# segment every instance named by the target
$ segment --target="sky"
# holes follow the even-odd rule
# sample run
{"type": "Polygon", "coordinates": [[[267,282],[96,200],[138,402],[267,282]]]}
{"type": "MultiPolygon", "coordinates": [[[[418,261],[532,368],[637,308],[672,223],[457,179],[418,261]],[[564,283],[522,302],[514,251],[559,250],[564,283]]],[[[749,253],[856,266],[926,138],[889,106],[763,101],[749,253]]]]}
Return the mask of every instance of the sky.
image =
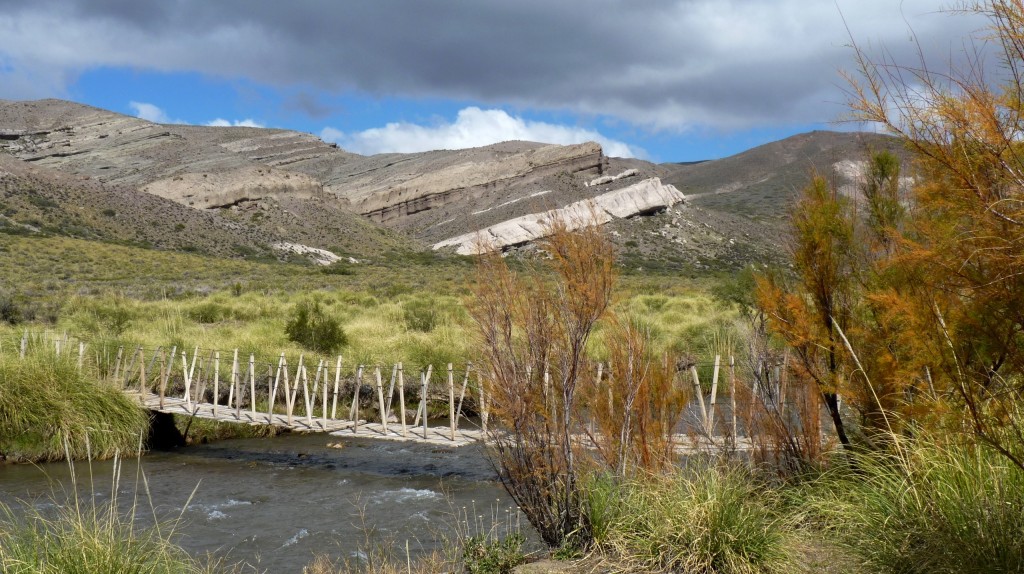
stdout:
{"type": "Polygon", "coordinates": [[[62,98],[163,123],[260,126],[305,131],[359,154],[465,148],[513,139],[565,144],[593,140],[602,144],[607,155],[663,162],[715,159],[795,134],[816,129],[871,129],[844,120],[848,87],[840,72],[854,69],[854,42],[872,56],[914,66],[922,56],[934,65],[955,62],[986,22],[977,16],[950,13],[951,3],[932,0],[11,0],[0,0],[0,100],[62,98]]]}

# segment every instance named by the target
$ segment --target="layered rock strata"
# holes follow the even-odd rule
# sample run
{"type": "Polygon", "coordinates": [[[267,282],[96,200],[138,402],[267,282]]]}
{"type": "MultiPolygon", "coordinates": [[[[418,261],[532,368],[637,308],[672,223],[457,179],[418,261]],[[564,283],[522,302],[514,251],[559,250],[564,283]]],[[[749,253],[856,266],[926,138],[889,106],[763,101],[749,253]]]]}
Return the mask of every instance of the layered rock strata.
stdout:
{"type": "Polygon", "coordinates": [[[685,200],[684,195],[672,185],[663,184],[659,178],[650,178],[633,185],[597,196],[591,199],[576,202],[561,208],[514,218],[480,230],[455,237],[434,244],[432,249],[454,248],[457,253],[464,255],[480,254],[534,241],[549,234],[553,222],[562,221],[571,231],[588,226],[605,224],[613,220],[651,213],[664,209],[685,200]]]}

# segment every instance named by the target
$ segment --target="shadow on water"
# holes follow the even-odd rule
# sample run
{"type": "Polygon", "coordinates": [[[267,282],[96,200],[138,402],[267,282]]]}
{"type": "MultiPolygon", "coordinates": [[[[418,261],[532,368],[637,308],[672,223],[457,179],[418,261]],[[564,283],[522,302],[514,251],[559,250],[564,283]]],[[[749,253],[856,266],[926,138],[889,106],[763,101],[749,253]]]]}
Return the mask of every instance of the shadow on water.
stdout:
{"type": "MultiPolygon", "coordinates": [[[[137,491],[143,501],[136,515],[139,524],[152,524],[152,513],[137,471],[144,471],[157,515],[164,518],[185,517],[178,542],[195,554],[213,553],[233,561],[245,561],[266,572],[299,572],[318,552],[342,558],[356,558],[370,531],[375,543],[404,545],[407,539],[413,553],[437,549],[441,534],[450,531],[455,513],[467,512],[488,515],[496,508],[499,518],[514,506],[495,479],[495,474],[478,444],[457,449],[418,444],[317,435],[289,435],[268,439],[242,439],[148,454],[140,462],[124,461],[118,499],[127,511],[137,491]],[[187,508],[181,511],[194,488],[196,492],[187,508]]],[[[0,498],[5,502],[28,500],[41,509],[67,497],[62,491],[71,481],[67,464],[36,465],[0,466],[0,498]]],[[[110,499],[114,465],[108,461],[76,465],[79,492],[100,502],[110,499]]]]}

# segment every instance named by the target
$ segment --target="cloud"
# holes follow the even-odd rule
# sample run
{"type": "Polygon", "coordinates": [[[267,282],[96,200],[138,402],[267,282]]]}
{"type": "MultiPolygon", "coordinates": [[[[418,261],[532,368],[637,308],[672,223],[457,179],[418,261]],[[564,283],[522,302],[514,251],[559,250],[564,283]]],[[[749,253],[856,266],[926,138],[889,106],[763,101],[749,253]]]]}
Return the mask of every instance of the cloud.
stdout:
{"type": "Polygon", "coordinates": [[[205,123],[206,126],[223,127],[249,127],[262,128],[267,126],[250,118],[239,120],[230,121],[222,118],[217,118],[205,123]]]}
{"type": "Polygon", "coordinates": [[[423,125],[405,122],[389,123],[383,127],[347,134],[330,126],[321,131],[321,139],[337,143],[346,150],[367,155],[390,152],[407,153],[443,149],[458,149],[483,146],[510,140],[521,140],[564,145],[593,141],[600,143],[607,155],[618,157],[641,157],[645,155],[643,150],[606,137],[595,131],[581,128],[529,120],[511,115],[500,109],[481,109],[477,107],[468,107],[459,111],[454,122],[440,121],[432,125],[423,125]]]}
{"type": "Polygon", "coordinates": [[[609,117],[654,130],[725,129],[832,120],[843,110],[844,96],[837,70],[853,66],[847,27],[859,43],[904,64],[917,64],[918,47],[938,67],[965,50],[962,37],[985,26],[985,18],[939,13],[934,0],[839,0],[832,2],[798,0],[649,0],[638,2],[580,0],[495,2],[434,1],[417,10],[398,10],[389,2],[286,3],[270,0],[143,2],[67,0],[0,0],[0,81],[8,74],[19,82],[0,83],[0,98],[25,91],[25,78],[43,78],[39,91],[60,92],[83,70],[105,66],[172,72],[194,72],[232,80],[243,79],[281,88],[345,93],[352,91],[381,97],[436,98],[609,117]]]}
{"type": "Polygon", "coordinates": [[[159,107],[150,103],[131,101],[128,106],[134,111],[136,117],[155,123],[170,124],[174,124],[185,123],[179,120],[173,120],[159,107]]]}
{"type": "MultiPolygon", "coordinates": [[[[171,118],[164,110],[155,104],[143,102],[130,101],[129,106],[133,111],[136,117],[151,122],[165,124],[187,124],[191,123],[183,120],[171,118]]],[[[217,118],[204,123],[203,125],[221,127],[250,127],[263,128],[265,125],[250,118],[230,121],[222,118],[217,118]]]]}

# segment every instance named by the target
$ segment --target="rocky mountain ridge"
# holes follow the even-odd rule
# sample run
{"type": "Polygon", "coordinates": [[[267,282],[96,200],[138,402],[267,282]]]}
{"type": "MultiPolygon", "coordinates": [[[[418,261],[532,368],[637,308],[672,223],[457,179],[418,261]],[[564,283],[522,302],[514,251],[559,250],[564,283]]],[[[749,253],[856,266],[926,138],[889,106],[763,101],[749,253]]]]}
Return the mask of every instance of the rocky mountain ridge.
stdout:
{"type": "Polygon", "coordinates": [[[0,101],[0,157],[5,163],[0,209],[10,226],[34,220],[54,229],[93,229],[86,234],[174,249],[190,246],[220,255],[293,257],[302,252],[321,261],[334,260],[319,251],[355,258],[440,246],[465,253],[466,238],[484,230],[502,249],[536,239],[536,221],[551,212],[582,213],[583,206],[596,202],[626,261],[655,261],[672,268],[740,265],[770,259],[781,251],[786,207],[812,171],[834,174],[855,189],[856,171],[849,164],[866,156],[866,149],[892,146],[894,141],[878,135],[817,132],[796,136],[723,159],[691,164],[661,164],[607,157],[596,142],[565,146],[509,141],[480,148],[366,156],[349,153],[308,134],[279,129],[163,125],[67,101],[45,100],[31,102],[0,101]],[[71,217],[89,201],[106,206],[98,212],[133,213],[133,217],[108,226],[103,216],[71,217]],[[27,188],[49,190],[43,200],[27,201],[27,188]],[[235,230],[227,235],[207,230],[235,230]],[[169,232],[165,221],[176,220],[169,232]]]}

